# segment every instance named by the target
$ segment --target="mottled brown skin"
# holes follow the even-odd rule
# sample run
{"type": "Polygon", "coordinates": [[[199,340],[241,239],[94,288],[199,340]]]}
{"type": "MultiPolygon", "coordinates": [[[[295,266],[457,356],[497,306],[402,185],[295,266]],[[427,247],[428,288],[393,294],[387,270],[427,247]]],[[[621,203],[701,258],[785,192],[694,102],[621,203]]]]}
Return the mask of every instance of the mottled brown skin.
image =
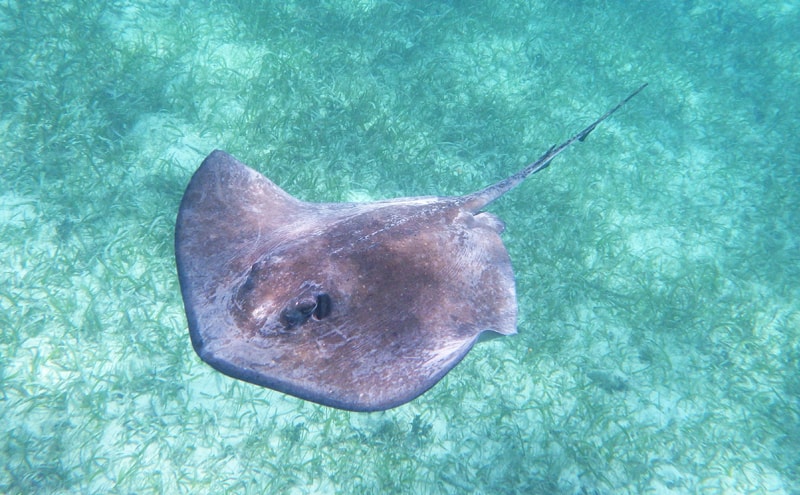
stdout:
{"type": "Polygon", "coordinates": [[[588,127],[508,179],[470,195],[458,197],[416,197],[366,203],[316,204],[296,200],[262,175],[221,150],[212,152],[192,177],[181,203],[176,226],[176,259],[192,343],[199,356],[224,374],[332,407],[361,411],[383,410],[403,404],[425,392],[460,361],[485,330],[504,335],[516,334],[516,303],[514,277],[508,255],[500,237],[503,221],[480,209],[546,165],[575,140],[583,140],[595,127],[645,86],[588,127]]]}
{"type": "Polygon", "coordinates": [[[353,410],[374,410],[392,407],[413,399],[434,384],[466,354],[482,331],[492,330],[505,335],[515,333],[516,308],[513,275],[508,256],[500,238],[501,222],[489,214],[472,215],[459,207],[460,198],[413,198],[362,204],[313,204],[294,200],[267,179],[220,150],[208,156],[190,183],[181,206],[176,235],[176,254],[194,348],[205,361],[226,374],[323,404],[353,410]],[[289,329],[281,320],[281,311],[296,300],[312,299],[317,292],[330,295],[330,313],[322,319],[311,318],[289,329]]]}

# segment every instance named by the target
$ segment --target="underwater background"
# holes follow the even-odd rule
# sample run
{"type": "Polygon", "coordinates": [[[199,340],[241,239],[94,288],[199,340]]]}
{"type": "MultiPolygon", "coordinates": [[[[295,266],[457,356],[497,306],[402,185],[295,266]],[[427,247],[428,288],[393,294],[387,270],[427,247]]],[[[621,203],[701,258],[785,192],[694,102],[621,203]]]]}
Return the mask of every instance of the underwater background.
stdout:
{"type": "Polygon", "coordinates": [[[0,493],[524,493],[543,494],[800,493],[800,1],[565,1],[339,2],[44,1],[0,0],[0,451],[0,493]],[[650,86],[589,136],[488,208],[506,221],[505,240],[517,278],[520,334],[479,344],[438,385],[413,402],[382,413],[351,413],[317,405],[226,377],[201,362],[191,348],[174,262],[173,228],[183,190],[204,157],[216,147],[227,150],[300,199],[311,201],[365,201],[403,196],[464,194],[508,176],[601,115],[644,81],[650,86]]]}

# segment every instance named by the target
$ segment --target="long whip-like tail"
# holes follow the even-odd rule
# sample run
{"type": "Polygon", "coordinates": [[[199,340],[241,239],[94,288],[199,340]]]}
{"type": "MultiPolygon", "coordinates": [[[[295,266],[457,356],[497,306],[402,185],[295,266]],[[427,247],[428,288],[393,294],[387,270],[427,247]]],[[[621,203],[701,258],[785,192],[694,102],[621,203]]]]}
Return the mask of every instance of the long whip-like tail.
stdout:
{"type": "Polygon", "coordinates": [[[609,117],[645,88],[648,84],[644,83],[615,106],[588,126],[561,144],[550,148],[547,152],[515,174],[503,180],[465,197],[464,207],[472,211],[478,211],[505,193],[518,185],[529,176],[547,167],[555,157],[576,141],[584,141],[589,134],[601,123],[609,117]]]}

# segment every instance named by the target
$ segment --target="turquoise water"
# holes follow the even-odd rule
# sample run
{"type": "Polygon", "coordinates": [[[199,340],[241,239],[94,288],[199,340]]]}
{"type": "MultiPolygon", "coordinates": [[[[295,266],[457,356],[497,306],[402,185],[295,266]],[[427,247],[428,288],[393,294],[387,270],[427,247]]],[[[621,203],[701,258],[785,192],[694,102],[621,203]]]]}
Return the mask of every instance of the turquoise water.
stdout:
{"type": "Polygon", "coordinates": [[[800,129],[800,4],[796,2],[583,2],[220,2],[212,7],[186,2],[30,2],[0,1],[0,309],[0,459],[1,493],[697,493],[800,493],[800,129]],[[515,269],[520,312],[518,335],[481,344],[432,390],[407,405],[382,413],[350,413],[326,408],[225,377],[201,362],[191,349],[174,265],[173,227],[183,189],[206,153],[223,147],[301,199],[313,201],[372,200],[399,196],[468,193],[506,176],[590,122],[645,80],[650,86],[587,139],[489,208],[508,225],[503,235],[515,269]]]}

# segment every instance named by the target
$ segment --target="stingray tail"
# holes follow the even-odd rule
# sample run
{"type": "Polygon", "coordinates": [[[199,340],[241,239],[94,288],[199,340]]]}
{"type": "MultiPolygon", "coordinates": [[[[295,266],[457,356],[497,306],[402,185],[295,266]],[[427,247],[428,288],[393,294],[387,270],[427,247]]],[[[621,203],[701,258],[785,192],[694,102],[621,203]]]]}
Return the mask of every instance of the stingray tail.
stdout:
{"type": "Polygon", "coordinates": [[[515,174],[501,181],[465,197],[464,207],[472,211],[478,211],[490,203],[518,185],[529,176],[547,167],[554,158],[576,141],[582,142],[595,128],[645,88],[648,84],[644,83],[615,106],[588,126],[561,144],[550,148],[547,152],[515,174]]]}

